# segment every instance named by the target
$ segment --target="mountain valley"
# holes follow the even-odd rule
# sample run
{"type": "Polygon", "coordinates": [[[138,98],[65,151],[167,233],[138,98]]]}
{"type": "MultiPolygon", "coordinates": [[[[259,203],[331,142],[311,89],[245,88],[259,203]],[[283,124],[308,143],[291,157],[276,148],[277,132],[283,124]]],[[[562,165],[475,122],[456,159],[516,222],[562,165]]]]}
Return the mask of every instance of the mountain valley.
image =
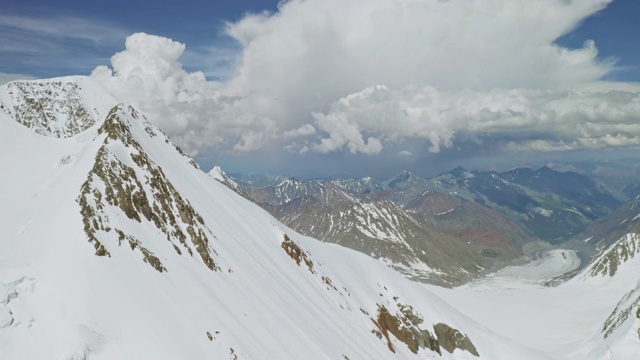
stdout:
{"type": "MultiPolygon", "coordinates": [[[[248,199],[259,205],[294,230],[323,241],[335,243],[360,251],[393,267],[411,279],[446,286],[459,285],[507,266],[529,261],[537,249],[553,247],[577,236],[595,220],[609,214],[629,198],[625,195],[615,194],[588,175],[571,171],[560,172],[544,166],[537,170],[520,168],[503,172],[455,169],[430,179],[423,178],[404,172],[386,181],[378,181],[372,178],[300,181],[282,176],[235,175],[230,177],[219,167],[212,170],[211,175],[248,199]],[[250,177],[252,181],[242,182],[250,177]]],[[[593,250],[588,244],[585,251],[593,250]]]]}

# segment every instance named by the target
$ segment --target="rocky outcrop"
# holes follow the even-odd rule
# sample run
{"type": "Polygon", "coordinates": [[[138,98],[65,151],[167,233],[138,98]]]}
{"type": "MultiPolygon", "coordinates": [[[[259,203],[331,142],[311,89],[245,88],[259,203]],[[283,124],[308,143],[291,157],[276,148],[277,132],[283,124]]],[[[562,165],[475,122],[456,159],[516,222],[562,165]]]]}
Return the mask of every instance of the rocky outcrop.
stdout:
{"type": "Polygon", "coordinates": [[[398,303],[398,298],[394,297],[398,310],[394,314],[390,312],[386,306],[378,304],[377,318],[371,319],[376,326],[372,332],[379,338],[385,340],[390,351],[395,353],[396,349],[393,344],[391,336],[395,337],[399,341],[405,344],[411,352],[417,354],[421,348],[436,352],[442,356],[441,348],[451,353],[458,349],[469,352],[475,356],[479,356],[478,352],[468,336],[449,326],[443,323],[438,323],[433,326],[434,331],[433,335],[429,330],[420,327],[424,320],[420,315],[415,313],[412,306],[398,303]]]}
{"type": "Polygon", "coordinates": [[[296,263],[299,267],[303,261],[308,270],[313,274],[315,274],[313,261],[310,258],[308,253],[302,249],[285,234],[284,239],[281,245],[284,250],[296,263]]]}
{"type": "Polygon", "coordinates": [[[431,350],[441,354],[439,345],[437,340],[428,330],[420,329],[419,325],[423,322],[422,318],[414,313],[412,307],[399,304],[400,311],[392,315],[384,305],[378,305],[377,319],[372,319],[378,330],[374,330],[374,334],[380,338],[386,338],[388,349],[395,353],[396,350],[392,343],[390,336],[393,336],[401,342],[407,345],[410,351],[417,354],[420,348],[431,350]]]}
{"type": "Polygon", "coordinates": [[[85,106],[79,93],[81,89],[79,84],[75,82],[53,81],[42,82],[26,81],[16,81],[7,84],[7,93],[11,98],[13,104],[2,104],[3,109],[17,121],[27,127],[42,135],[62,138],[66,138],[76,135],[92,126],[96,123],[95,110],[89,109],[85,106]]]}
{"type": "Polygon", "coordinates": [[[434,330],[441,347],[451,353],[456,349],[460,349],[469,352],[475,356],[479,356],[479,354],[468,336],[449,326],[443,323],[434,324],[434,330]]]}
{"type": "Polygon", "coordinates": [[[636,319],[640,319],[640,283],[639,281],[635,288],[627,293],[623,296],[605,322],[602,329],[603,337],[606,339],[617,330],[621,327],[622,324],[628,321],[636,321],[636,319]]]}
{"type": "Polygon", "coordinates": [[[139,249],[142,253],[145,261],[161,272],[166,270],[158,258],[131,234],[127,234],[123,227],[112,222],[109,215],[119,210],[129,219],[137,223],[144,221],[151,221],[160,233],[171,243],[178,254],[182,254],[181,248],[193,255],[194,250],[210,270],[219,270],[218,266],[213,259],[215,252],[211,249],[210,240],[213,236],[201,217],[188,201],[181,196],[158,165],[153,162],[132,135],[125,115],[120,107],[114,107],[97,133],[107,135],[96,156],[96,160],[83,185],[78,200],[83,218],[85,232],[94,246],[98,256],[111,256],[104,244],[109,233],[114,232],[118,235],[118,244],[127,241],[133,250],[139,249]],[[129,158],[121,159],[111,147],[123,146],[128,149],[129,158]]]}
{"type": "Polygon", "coordinates": [[[616,243],[607,249],[595,259],[591,262],[589,274],[592,276],[602,275],[603,276],[614,276],[616,273],[620,265],[628,261],[640,253],[640,236],[635,233],[629,233],[623,237],[616,243]]]}

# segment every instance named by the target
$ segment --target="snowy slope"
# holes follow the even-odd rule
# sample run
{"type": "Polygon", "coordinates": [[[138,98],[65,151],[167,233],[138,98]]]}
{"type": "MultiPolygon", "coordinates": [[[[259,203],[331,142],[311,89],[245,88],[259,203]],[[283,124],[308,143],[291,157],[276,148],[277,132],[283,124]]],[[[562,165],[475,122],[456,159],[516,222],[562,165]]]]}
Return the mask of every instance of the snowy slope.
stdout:
{"type": "MultiPolygon", "coordinates": [[[[602,266],[602,259],[607,257],[608,252],[597,258],[574,278],[556,287],[547,287],[543,285],[564,273],[570,272],[579,265],[579,258],[569,250],[552,250],[536,261],[524,266],[509,267],[482,281],[451,290],[432,287],[429,288],[456,308],[463,309],[464,313],[498,333],[531,348],[543,349],[560,360],[624,360],[637,358],[640,351],[640,257],[628,257],[618,265],[615,273],[608,272],[610,268],[602,266]]],[[[636,236],[629,234],[611,247],[610,252],[620,254],[620,248],[636,248],[639,242],[636,236]]]]}
{"type": "Polygon", "coordinates": [[[0,359],[422,359],[426,358],[475,359],[475,351],[484,359],[547,359],[552,358],[493,333],[461,313],[420,284],[412,283],[382,264],[356,252],[298,235],[278,222],[273,217],[202,172],[162,134],[133,109],[112,98],[85,77],[36,82],[44,93],[64,94],[79,85],[77,111],[91,113],[91,118],[74,118],[52,105],[44,127],[40,114],[22,122],[11,104],[21,103],[11,87],[30,88],[30,82],[0,86],[0,166],[2,170],[0,225],[4,233],[0,240],[0,359]]]}

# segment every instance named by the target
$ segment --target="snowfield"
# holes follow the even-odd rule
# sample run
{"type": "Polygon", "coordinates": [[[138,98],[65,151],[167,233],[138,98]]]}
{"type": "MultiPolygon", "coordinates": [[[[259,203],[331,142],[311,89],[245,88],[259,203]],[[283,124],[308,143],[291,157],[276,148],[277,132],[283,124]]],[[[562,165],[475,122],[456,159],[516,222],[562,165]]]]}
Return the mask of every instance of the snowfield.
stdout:
{"type": "Polygon", "coordinates": [[[542,286],[542,281],[576,266],[574,255],[554,252],[525,267],[506,269],[487,281],[451,290],[415,283],[363,254],[297,234],[199,169],[158,130],[133,109],[110,96],[88,78],[72,77],[0,86],[0,229],[0,359],[51,359],[74,360],[133,359],[451,359],[537,360],[548,359],[631,359],[640,352],[635,315],[634,305],[640,262],[637,257],[622,265],[615,276],[579,277],[553,289],[542,286]],[[71,121],[64,105],[46,100],[51,93],[64,100],[69,88],[75,91],[73,113],[86,114],[71,121]],[[620,301],[611,323],[619,324],[605,340],[601,329],[620,301]]]}
{"type": "Polygon", "coordinates": [[[484,279],[452,290],[431,286],[426,286],[430,290],[467,315],[498,333],[530,348],[542,349],[554,358],[579,360],[634,359],[640,354],[640,340],[635,310],[625,325],[608,338],[604,338],[603,327],[611,313],[629,290],[638,288],[638,275],[640,271],[640,258],[635,258],[622,265],[615,277],[603,276],[593,277],[589,276],[590,267],[565,283],[555,287],[545,287],[546,283],[577,268],[581,261],[572,250],[551,250],[527,265],[507,267],[484,279]]]}
{"type": "Polygon", "coordinates": [[[532,261],[524,265],[506,267],[484,278],[462,287],[484,288],[487,289],[524,286],[535,285],[545,286],[549,281],[571,272],[580,266],[581,261],[577,254],[573,250],[557,249],[551,250],[539,250],[534,252],[532,261]]]}

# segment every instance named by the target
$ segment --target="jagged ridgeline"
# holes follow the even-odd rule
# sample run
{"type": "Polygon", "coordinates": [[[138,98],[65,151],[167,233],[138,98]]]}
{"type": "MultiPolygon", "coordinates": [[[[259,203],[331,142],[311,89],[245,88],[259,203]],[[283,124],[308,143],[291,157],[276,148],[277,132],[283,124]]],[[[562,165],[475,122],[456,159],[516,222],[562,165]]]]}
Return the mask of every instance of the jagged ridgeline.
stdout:
{"type": "Polygon", "coordinates": [[[151,160],[131,133],[130,121],[145,121],[145,131],[150,136],[157,136],[157,131],[130,106],[125,110],[123,104],[113,108],[98,131],[98,136],[104,136],[103,144],[99,149],[95,159],[95,163],[81,189],[81,194],[78,199],[81,209],[85,232],[94,246],[98,256],[112,256],[105,243],[128,243],[132,250],[138,250],[143,254],[144,260],[160,272],[167,271],[160,259],[133,234],[128,234],[124,229],[130,227],[113,220],[118,212],[124,213],[129,223],[151,222],[155,227],[180,255],[185,252],[192,256],[196,252],[208,268],[215,270],[220,269],[213,259],[215,254],[210,243],[214,237],[202,218],[186,199],[181,196],[158,165],[151,160]]]}

